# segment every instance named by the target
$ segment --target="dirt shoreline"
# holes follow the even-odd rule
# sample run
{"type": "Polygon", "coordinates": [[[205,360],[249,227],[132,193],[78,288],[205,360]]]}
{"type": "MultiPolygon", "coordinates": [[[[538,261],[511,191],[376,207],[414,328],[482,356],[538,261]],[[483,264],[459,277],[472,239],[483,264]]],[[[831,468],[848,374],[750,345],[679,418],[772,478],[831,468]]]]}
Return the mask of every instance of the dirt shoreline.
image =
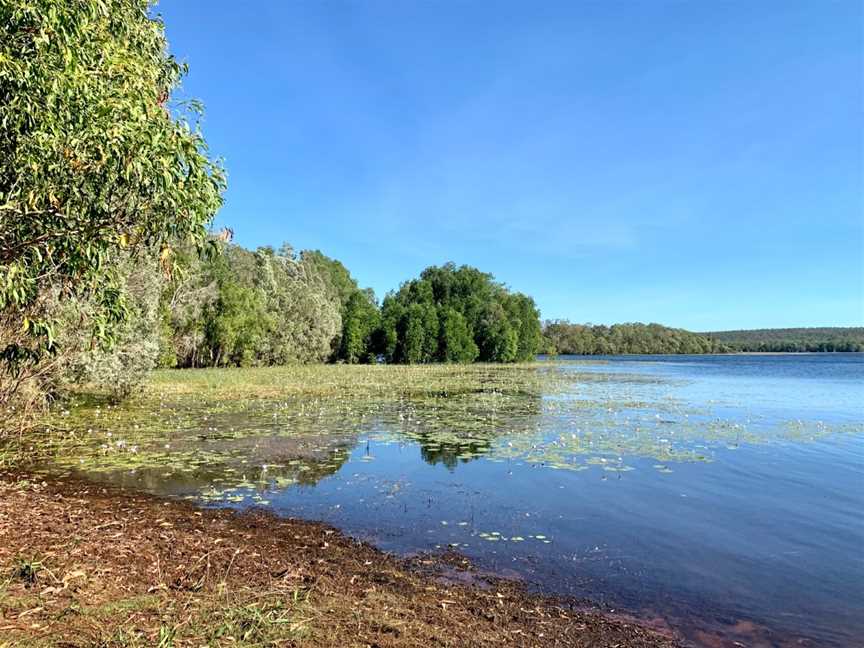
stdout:
{"type": "Polygon", "coordinates": [[[197,508],[191,504],[73,480],[43,482],[23,474],[0,474],[0,646],[190,646],[213,645],[274,646],[558,646],[669,647],[677,645],[671,633],[652,630],[630,620],[583,608],[578,602],[528,593],[520,584],[503,579],[484,579],[485,586],[441,578],[445,571],[471,572],[469,561],[456,554],[400,559],[352,539],[325,524],[278,517],[268,512],[197,508]]]}

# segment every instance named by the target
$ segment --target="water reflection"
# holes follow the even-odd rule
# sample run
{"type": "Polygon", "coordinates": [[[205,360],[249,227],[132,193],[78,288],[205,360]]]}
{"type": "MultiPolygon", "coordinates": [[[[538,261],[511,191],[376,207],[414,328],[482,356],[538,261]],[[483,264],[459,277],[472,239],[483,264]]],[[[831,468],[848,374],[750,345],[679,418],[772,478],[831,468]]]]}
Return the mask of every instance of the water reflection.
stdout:
{"type": "Polygon", "coordinates": [[[670,618],[696,614],[737,627],[744,618],[828,645],[844,645],[862,633],[864,579],[858,554],[864,538],[861,519],[864,358],[740,358],[690,358],[553,362],[530,368],[488,370],[479,381],[449,391],[440,385],[412,394],[224,399],[167,394],[114,409],[92,402],[73,411],[65,424],[79,431],[78,441],[65,448],[48,469],[77,472],[91,478],[217,505],[268,506],[282,513],[327,520],[393,551],[412,551],[452,546],[499,570],[512,570],[548,588],[636,609],[650,606],[670,618]]]}
{"type": "Polygon", "coordinates": [[[673,393],[693,381],[609,370],[608,364],[597,364],[591,372],[581,362],[537,368],[547,379],[540,391],[499,389],[492,378],[483,378],[483,389],[453,394],[436,393],[420,398],[370,399],[261,399],[237,402],[216,402],[186,398],[143,400],[119,409],[91,403],[77,409],[71,422],[81,430],[79,441],[66,448],[51,465],[77,473],[158,492],[193,494],[209,487],[209,501],[218,501],[211,488],[246,488],[263,469],[277,488],[314,484],[342,469],[358,442],[368,445],[360,461],[375,461],[368,444],[415,444],[423,462],[456,470],[458,466],[481,458],[576,472],[594,467],[607,472],[633,471],[633,458],[649,458],[655,471],[670,473],[675,463],[710,462],[717,449],[737,449],[743,444],[760,444],[784,441],[811,441],[835,433],[861,431],[860,422],[791,419],[743,409],[718,415],[719,403],[691,402],[676,398],[673,393]]]}
{"type": "Polygon", "coordinates": [[[479,458],[484,455],[491,453],[493,447],[490,440],[475,440],[464,443],[441,441],[437,440],[434,434],[420,434],[416,435],[415,440],[419,443],[422,460],[431,465],[442,464],[452,471],[460,462],[466,463],[479,458]]]}

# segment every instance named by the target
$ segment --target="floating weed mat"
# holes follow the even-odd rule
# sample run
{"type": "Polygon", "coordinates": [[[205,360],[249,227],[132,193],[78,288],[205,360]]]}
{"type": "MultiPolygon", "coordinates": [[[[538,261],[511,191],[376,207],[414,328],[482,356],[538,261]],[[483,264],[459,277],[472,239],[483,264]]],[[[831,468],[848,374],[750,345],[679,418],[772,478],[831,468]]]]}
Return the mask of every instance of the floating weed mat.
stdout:
{"type": "MultiPolygon", "coordinates": [[[[298,485],[311,485],[339,471],[351,458],[357,444],[418,444],[423,461],[452,467],[479,459],[525,463],[558,470],[624,473],[634,470],[632,458],[648,458],[659,473],[672,473],[671,463],[710,461],[718,449],[783,440],[801,442],[840,432],[860,432],[860,426],[801,421],[776,422],[744,417],[734,421],[688,406],[672,397],[676,383],[622,373],[573,372],[572,367],[546,362],[526,365],[316,366],[251,369],[172,370],[156,372],[145,393],[120,407],[85,394],[52,417],[43,435],[30,441],[52,457],[41,467],[49,472],[76,473],[149,490],[217,503],[268,506],[269,493],[298,485]]],[[[374,452],[353,454],[356,461],[375,462],[374,452]]]]}

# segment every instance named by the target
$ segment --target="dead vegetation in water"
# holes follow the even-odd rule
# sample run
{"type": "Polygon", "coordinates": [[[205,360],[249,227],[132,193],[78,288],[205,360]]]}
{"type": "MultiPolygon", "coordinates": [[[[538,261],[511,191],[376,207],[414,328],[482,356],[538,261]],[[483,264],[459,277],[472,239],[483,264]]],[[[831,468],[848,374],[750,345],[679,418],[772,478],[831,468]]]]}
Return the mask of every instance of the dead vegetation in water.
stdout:
{"type": "MultiPolygon", "coordinates": [[[[347,538],[326,525],[279,518],[262,512],[236,513],[224,510],[199,510],[189,505],[71,481],[40,484],[7,477],[0,484],[0,645],[13,646],[415,646],[672,646],[672,641],[632,623],[581,610],[564,602],[528,594],[512,581],[491,581],[485,589],[436,578],[439,562],[431,557],[403,561],[347,538]]],[[[448,562],[466,568],[462,558],[452,557],[448,562]]]]}

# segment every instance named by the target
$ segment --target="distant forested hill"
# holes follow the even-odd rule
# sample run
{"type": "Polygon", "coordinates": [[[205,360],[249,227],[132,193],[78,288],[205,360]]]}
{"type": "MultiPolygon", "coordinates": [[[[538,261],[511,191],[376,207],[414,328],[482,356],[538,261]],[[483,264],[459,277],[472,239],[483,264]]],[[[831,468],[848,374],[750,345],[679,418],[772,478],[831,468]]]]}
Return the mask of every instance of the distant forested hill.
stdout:
{"type": "Polygon", "coordinates": [[[543,329],[544,343],[546,351],[553,354],[598,355],[639,354],[688,354],[721,353],[729,350],[721,343],[690,331],[666,327],[659,324],[627,323],[610,326],[572,323],[565,320],[546,321],[543,329]]]}
{"type": "Polygon", "coordinates": [[[733,351],[750,352],[835,352],[864,351],[864,327],[825,327],[821,328],[799,328],[775,329],[738,330],[702,333],[702,335],[728,347],[733,351]]]}

